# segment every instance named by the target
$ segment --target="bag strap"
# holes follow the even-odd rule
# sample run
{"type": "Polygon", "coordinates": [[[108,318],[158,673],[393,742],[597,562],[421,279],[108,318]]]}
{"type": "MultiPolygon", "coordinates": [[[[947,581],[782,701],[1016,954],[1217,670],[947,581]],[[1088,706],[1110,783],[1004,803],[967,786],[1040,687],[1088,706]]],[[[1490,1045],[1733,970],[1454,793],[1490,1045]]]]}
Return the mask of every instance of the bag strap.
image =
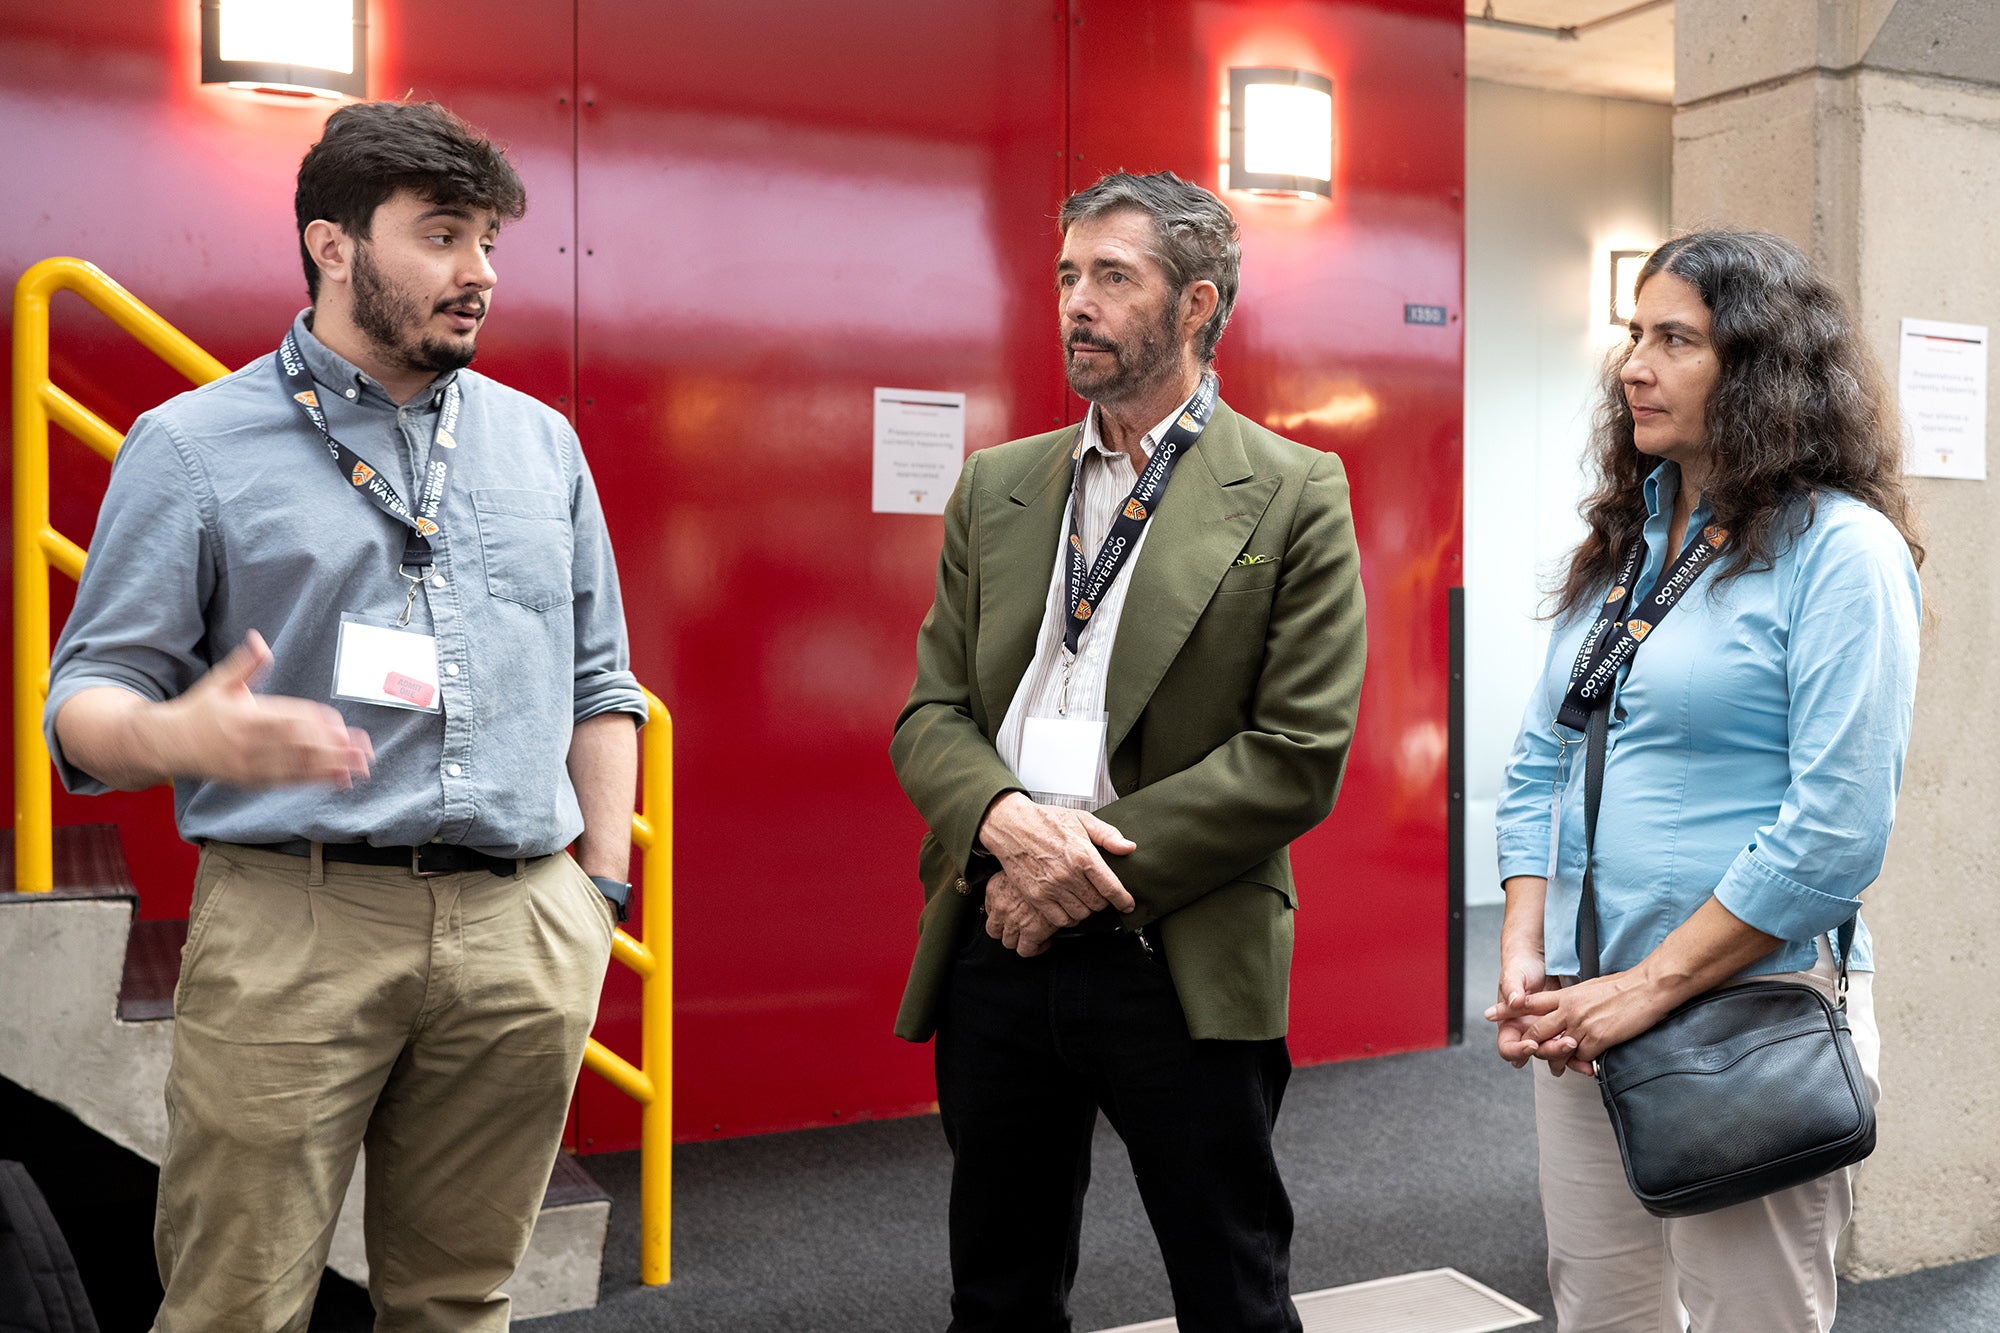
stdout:
{"type": "MultiPolygon", "coordinates": [[[[1586,851],[1576,930],[1576,942],[1581,980],[1600,976],[1601,962],[1594,885],[1594,844],[1608,739],[1609,699],[1590,713],[1586,730],[1585,787],[1585,812],[1586,851]]],[[[1848,964],[1858,924],[1858,913],[1851,916],[1837,928],[1834,949],[1838,970],[1836,992],[1838,1008],[1845,1009],[1848,981],[1848,964]]]]}

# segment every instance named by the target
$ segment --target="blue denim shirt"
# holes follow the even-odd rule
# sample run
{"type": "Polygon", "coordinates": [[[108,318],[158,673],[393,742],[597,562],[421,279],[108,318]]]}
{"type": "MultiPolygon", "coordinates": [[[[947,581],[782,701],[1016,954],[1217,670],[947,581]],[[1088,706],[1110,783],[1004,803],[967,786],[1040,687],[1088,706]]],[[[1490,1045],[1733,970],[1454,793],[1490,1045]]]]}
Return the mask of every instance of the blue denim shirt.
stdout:
{"type": "MultiPolygon", "coordinates": [[[[1921,589],[1906,544],[1886,517],[1844,494],[1822,493],[1811,525],[1780,551],[1771,566],[1724,582],[1709,572],[1644,641],[1614,695],[1596,848],[1596,886],[1603,971],[1635,966],[1712,895],[1740,920],[1786,942],[1745,973],[1805,970],[1814,965],[1817,940],[1853,914],[1883,862],[1910,731],[1917,671],[1921,589]]],[[[1557,629],[1511,756],[1498,812],[1499,873],[1504,877],[1551,873],[1550,837],[1558,840],[1544,918],[1548,974],[1577,974],[1575,929],[1584,859],[1584,746],[1574,732],[1558,804],[1552,797],[1559,748],[1552,727],[1578,648],[1598,609],[1594,606],[1557,629]]],[[[1646,559],[1637,587],[1649,591],[1662,568],[1680,469],[1669,461],[1647,479],[1646,559]]],[[[1872,970],[1872,946],[1862,925],[1850,966],[1872,970]]],[[[1691,531],[1710,521],[1706,505],[1696,508],[1691,531]]]]}
{"type": "MultiPolygon", "coordinates": [[[[57,710],[81,689],[110,685],[158,702],[179,696],[256,628],[270,643],[275,663],[260,691],[328,702],[373,739],[372,776],[346,791],[316,785],[253,789],[186,779],[175,782],[176,820],[185,839],[259,843],[296,838],[395,846],[441,841],[504,856],[546,855],[571,843],[584,825],[565,762],[574,724],[610,711],[646,716],[645,700],[630,670],[618,582],[599,502],[576,436],[562,415],[471,370],[456,373],[463,400],[431,574],[416,599],[411,626],[437,635],[442,711],[433,714],[331,698],[341,613],[396,616],[408,587],[396,571],[406,531],[350,484],[288,392],[273,356],[142,415],[117,455],[74,607],[55,648],[44,731],[65,787],[84,794],[108,790],[65,758],[53,730],[57,710]]],[[[377,384],[316,340],[303,312],[293,327],[335,434],[411,498],[430,446],[447,376],[400,409],[377,384]]]]}

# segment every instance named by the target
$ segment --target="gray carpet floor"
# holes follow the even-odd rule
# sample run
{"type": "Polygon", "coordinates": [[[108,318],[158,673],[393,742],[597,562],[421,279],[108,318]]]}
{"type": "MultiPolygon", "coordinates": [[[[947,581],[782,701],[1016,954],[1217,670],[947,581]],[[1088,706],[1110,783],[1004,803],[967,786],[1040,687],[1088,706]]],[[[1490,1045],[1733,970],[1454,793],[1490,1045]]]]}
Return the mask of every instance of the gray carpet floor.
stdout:
{"type": "MultiPolygon", "coordinates": [[[[674,1282],[646,1289],[637,1280],[636,1154],[595,1156],[585,1163],[615,1198],[599,1307],[532,1322],[533,1333],[935,1333],[947,1323],[948,1282],[944,1224],[949,1157],[934,1117],[682,1146],[675,1159],[674,1282]]],[[[1547,1316],[1546,1253],[1536,1192],[1530,1073],[1512,1070],[1494,1056],[1479,1011],[1494,988],[1498,908],[1469,912],[1466,1043],[1461,1047],[1299,1070],[1293,1076],[1278,1129],[1278,1150],[1297,1213],[1293,1289],[1306,1291],[1428,1268],[1453,1267],[1547,1316]]],[[[1101,1123],[1073,1308],[1077,1330],[1102,1329],[1171,1314],[1168,1289],[1120,1142],[1101,1123]]],[[[2000,1328],[2000,1258],[1842,1288],[1839,1333],[1996,1333],[2000,1328]]],[[[314,1329],[366,1328],[337,1316],[331,1292],[314,1329]]]]}

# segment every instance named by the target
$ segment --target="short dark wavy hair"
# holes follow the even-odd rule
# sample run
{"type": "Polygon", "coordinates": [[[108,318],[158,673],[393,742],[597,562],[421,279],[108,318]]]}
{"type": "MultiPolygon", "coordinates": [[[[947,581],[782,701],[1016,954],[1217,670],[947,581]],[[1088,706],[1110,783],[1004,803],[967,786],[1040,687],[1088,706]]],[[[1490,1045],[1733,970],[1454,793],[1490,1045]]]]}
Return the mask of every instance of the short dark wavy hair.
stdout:
{"type": "MultiPolygon", "coordinates": [[[[1925,554],[1902,473],[1903,447],[1899,420],[1874,358],[1857,333],[1843,299],[1789,240],[1765,232],[1700,230],[1675,238],[1654,251],[1640,271],[1638,287],[1664,271],[1691,284],[1711,315],[1711,341],[1721,370],[1704,415],[1706,442],[1713,456],[1704,495],[1719,526],[1730,533],[1727,555],[1716,570],[1716,582],[1768,566],[1781,547],[1811,525],[1820,491],[1845,492],[1880,512],[1894,524],[1920,567],[1925,554]]],[[[1607,359],[1588,455],[1597,482],[1581,508],[1590,531],[1571,554],[1567,571],[1554,595],[1558,618],[1596,603],[1647,518],[1643,482],[1660,460],[1638,451],[1621,375],[1631,352],[1629,345],[1607,359]]]]}
{"type": "Polygon", "coordinates": [[[526,189],[502,150],[477,130],[439,104],[378,101],[342,106],[327,119],[321,138],[306,152],[298,171],[294,205],[302,261],[310,295],[317,300],[320,272],[305,246],[304,231],[314,219],[332,222],[357,239],[368,239],[375,210],[399,191],[409,190],[433,205],[492,211],[508,221],[520,218],[526,211],[526,189]]]}
{"type": "Polygon", "coordinates": [[[1197,334],[1197,353],[1204,366],[1214,360],[1216,346],[1232,314],[1239,287],[1240,251],[1238,227],[1229,209],[1214,194],[1168,171],[1136,176],[1122,171],[1112,173],[1066,199],[1058,216],[1059,230],[1065,235],[1073,223],[1122,211],[1143,212],[1152,222],[1156,241],[1149,254],[1163,268],[1171,285],[1170,299],[1175,300],[1193,282],[1204,280],[1214,283],[1220,296],[1216,311],[1197,334]]]}

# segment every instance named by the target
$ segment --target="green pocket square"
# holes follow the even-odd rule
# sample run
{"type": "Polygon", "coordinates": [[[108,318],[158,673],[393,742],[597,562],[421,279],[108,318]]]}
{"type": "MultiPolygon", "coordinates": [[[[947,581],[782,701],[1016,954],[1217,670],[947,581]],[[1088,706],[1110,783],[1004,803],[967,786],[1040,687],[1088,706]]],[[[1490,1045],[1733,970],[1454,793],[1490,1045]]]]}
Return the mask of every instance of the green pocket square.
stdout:
{"type": "Polygon", "coordinates": [[[1276,557],[1264,554],[1250,554],[1246,553],[1238,556],[1233,563],[1233,567],[1242,567],[1262,564],[1272,562],[1276,557]]]}

